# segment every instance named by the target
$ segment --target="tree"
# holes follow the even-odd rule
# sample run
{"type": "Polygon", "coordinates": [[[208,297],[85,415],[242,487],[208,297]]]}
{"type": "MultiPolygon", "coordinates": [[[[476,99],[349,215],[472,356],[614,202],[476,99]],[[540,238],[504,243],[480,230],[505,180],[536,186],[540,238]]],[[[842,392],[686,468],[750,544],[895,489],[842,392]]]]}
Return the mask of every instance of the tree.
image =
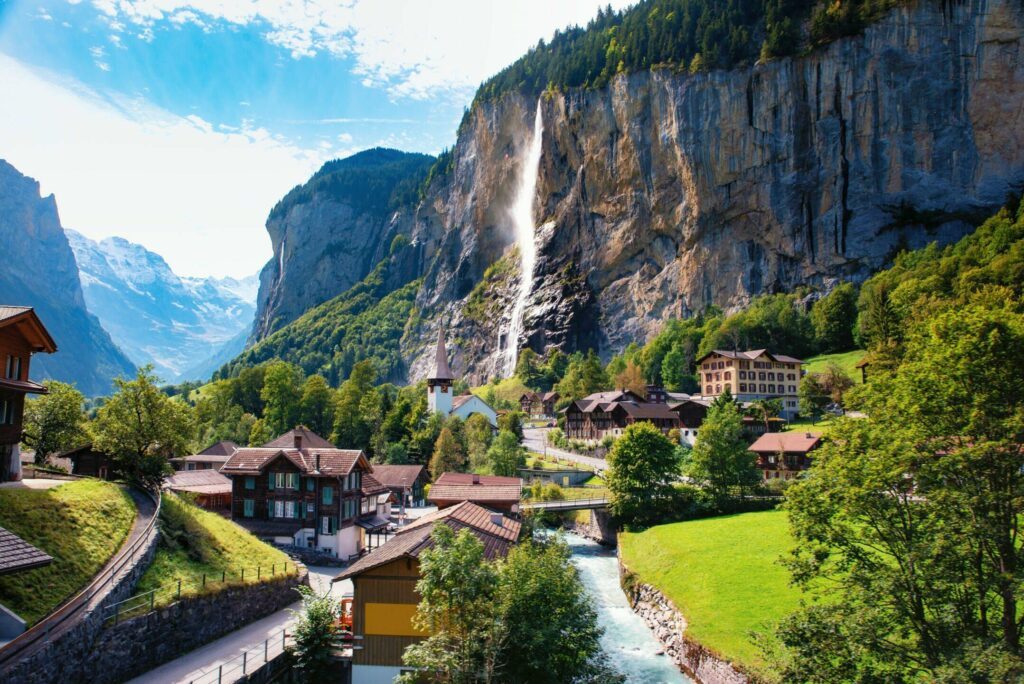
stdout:
{"type": "Polygon", "coordinates": [[[432,457],[436,443],[444,426],[445,418],[442,414],[434,412],[428,415],[423,425],[414,431],[410,437],[408,447],[410,458],[416,463],[427,465],[432,457]]]}
{"type": "Polygon", "coordinates": [[[372,413],[372,400],[365,405],[363,403],[365,397],[373,390],[376,377],[376,371],[372,361],[364,360],[355,364],[348,378],[339,389],[335,412],[334,429],[332,435],[332,442],[342,448],[365,449],[369,447],[372,431],[366,420],[364,413],[372,413]]]}
{"type": "Polygon", "coordinates": [[[614,383],[616,388],[631,390],[643,398],[646,394],[646,382],[641,369],[638,365],[631,360],[627,360],[622,371],[615,376],[614,383]]]}
{"type": "Polygon", "coordinates": [[[292,631],[294,640],[295,668],[305,682],[315,683],[326,680],[335,666],[331,657],[337,632],[336,623],[339,611],[339,603],[329,592],[319,595],[308,586],[300,586],[295,589],[301,594],[302,604],[302,611],[291,611],[296,618],[292,631]]]}
{"type": "Polygon", "coordinates": [[[403,663],[422,671],[403,676],[402,682],[419,682],[423,676],[431,681],[461,684],[491,680],[500,648],[501,624],[495,617],[497,611],[495,595],[499,577],[494,565],[485,560],[483,544],[470,530],[464,529],[457,534],[446,524],[436,524],[431,534],[433,547],[423,552],[419,559],[420,578],[415,588],[421,598],[412,624],[428,636],[422,641],[407,647],[403,655],[403,663]]]}
{"type": "Polygon", "coordinates": [[[857,314],[857,293],[854,286],[847,282],[839,285],[825,296],[815,302],[810,313],[811,322],[814,329],[815,339],[820,353],[835,353],[849,351],[855,347],[854,330],[857,314]]]}
{"type": "Polygon", "coordinates": [[[519,441],[522,441],[524,435],[523,430],[523,425],[525,416],[519,409],[507,412],[498,418],[498,426],[499,430],[509,431],[513,433],[519,441]]]}
{"type": "Polygon", "coordinates": [[[383,461],[383,463],[391,465],[403,465],[409,462],[407,447],[399,441],[388,445],[383,461]]]}
{"type": "Polygon", "coordinates": [[[260,396],[264,405],[263,418],[266,430],[275,435],[283,434],[296,426],[299,413],[303,375],[300,368],[284,361],[276,361],[267,365],[264,376],[264,381],[260,396]]]}
{"type": "Polygon", "coordinates": [[[26,400],[24,412],[24,442],[35,450],[35,463],[41,465],[45,463],[49,455],[78,446],[89,440],[85,430],[84,396],[72,386],[58,381],[48,380],[44,382],[47,392],[36,398],[26,400]]]}
{"type": "Polygon", "coordinates": [[[821,374],[818,380],[821,387],[829,396],[832,401],[836,403],[842,403],[845,393],[854,386],[854,382],[845,372],[841,367],[834,363],[829,363],[821,374]]]}
{"type": "Polygon", "coordinates": [[[462,445],[454,435],[450,427],[442,428],[435,444],[433,454],[428,468],[434,481],[444,472],[464,472],[467,462],[465,452],[462,445]]]}
{"type": "Polygon", "coordinates": [[[116,391],[99,410],[91,428],[94,448],[111,456],[118,471],[131,481],[145,487],[158,488],[169,469],[168,458],[184,452],[193,430],[190,406],[179,400],[170,398],[156,387],[157,379],[149,365],[138,370],[135,380],[114,379],[116,391]]]}
{"type": "Polygon", "coordinates": [[[747,411],[748,415],[755,417],[761,420],[765,427],[766,432],[770,431],[771,427],[770,419],[779,417],[783,409],[782,402],[779,398],[765,398],[752,401],[747,411]]]}
{"type": "Polygon", "coordinates": [[[317,373],[308,377],[303,385],[298,414],[298,422],[307,427],[315,433],[321,435],[329,434],[332,429],[335,411],[335,395],[325,379],[317,373]]]}
{"type": "Polygon", "coordinates": [[[817,373],[808,373],[801,380],[798,390],[799,409],[801,414],[816,420],[823,414],[825,408],[831,401],[831,394],[828,388],[823,384],[821,375],[817,373]]]}
{"type": "Polygon", "coordinates": [[[865,387],[864,405],[868,418],[840,420],[825,445],[816,452],[812,475],[789,489],[786,505],[798,544],[789,563],[795,582],[807,588],[831,586],[827,607],[801,610],[784,622],[778,636],[792,653],[786,678],[805,681],[1018,681],[1024,675],[1018,602],[1024,575],[1019,537],[1024,509],[1024,399],[1018,385],[1024,371],[1024,317],[1012,302],[997,310],[961,301],[925,317],[904,332],[907,353],[892,375],[878,378],[865,387]]]}
{"type": "Polygon", "coordinates": [[[664,356],[661,366],[661,377],[666,388],[670,391],[683,391],[694,382],[689,370],[686,356],[680,347],[674,347],[664,356]]]}
{"type": "Polygon", "coordinates": [[[486,458],[491,474],[512,477],[516,476],[519,469],[525,467],[525,451],[515,434],[507,430],[501,430],[487,452],[486,458]]]}
{"type": "Polygon", "coordinates": [[[546,379],[546,375],[541,358],[537,353],[528,347],[520,351],[515,370],[515,374],[527,388],[537,389],[545,384],[546,379]]]}
{"type": "MultiPolygon", "coordinates": [[[[499,661],[501,681],[518,683],[558,684],[564,682],[582,681],[599,670],[600,638],[603,631],[597,624],[595,612],[580,581],[578,572],[570,559],[570,551],[564,542],[556,538],[546,542],[525,541],[513,548],[499,569],[498,612],[506,632],[501,640],[503,647],[499,661]],[[538,606],[543,606],[543,620],[537,620],[538,606]]],[[[601,681],[614,681],[613,676],[601,681]]]]}
{"type": "Polygon", "coordinates": [[[675,446],[653,425],[647,422],[640,422],[629,426],[615,443],[609,453],[606,480],[610,493],[610,511],[626,524],[640,524],[647,520],[647,514],[659,499],[671,498],[673,485],[678,476],[679,460],[675,446]]]}
{"type": "Polygon", "coordinates": [[[464,431],[468,456],[470,464],[474,468],[485,465],[487,458],[487,452],[491,445],[493,438],[493,431],[489,419],[482,414],[474,413],[469,416],[464,424],[464,431]]]}
{"type": "Polygon", "coordinates": [[[759,482],[760,478],[753,454],[747,450],[748,444],[743,435],[742,415],[736,402],[714,402],[709,409],[692,450],[687,474],[710,492],[719,509],[724,509],[735,487],[742,494],[743,490],[759,482]]]}

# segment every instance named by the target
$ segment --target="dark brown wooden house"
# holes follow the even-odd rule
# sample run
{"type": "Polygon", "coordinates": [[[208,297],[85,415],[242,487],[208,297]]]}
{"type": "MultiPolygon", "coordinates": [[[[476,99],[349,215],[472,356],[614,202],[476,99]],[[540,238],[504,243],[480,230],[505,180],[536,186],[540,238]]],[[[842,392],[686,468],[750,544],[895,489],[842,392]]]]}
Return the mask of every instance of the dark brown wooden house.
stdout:
{"type": "Polygon", "coordinates": [[[92,444],[87,444],[80,447],[61,453],[59,457],[68,459],[72,463],[71,474],[97,478],[108,480],[117,478],[119,474],[111,456],[93,448],[92,444]]]}
{"type": "Polygon", "coordinates": [[[429,482],[429,475],[425,467],[421,465],[373,465],[373,476],[384,486],[395,494],[397,503],[401,506],[421,506],[425,504],[424,486],[429,482]]]}
{"type": "Polygon", "coordinates": [[[32,393],[46,393],[45,387],[29,379],[31,355],[38,352],[53,353],[57,351],[56,344],[31,307],[2,305],[0,309],[0,382],[0,482],[21,479],[21,461],[18,447],[22,440],[24,403],[26,395],[32,393]]]}
{"type": "Polygon", "coordinates": [[[445,472],[441,474],[431,486],[428,496],[428,501],[442,509],[467,501],[492,509],[513,513],[518,512],[523,483],[521,478],[513,477],[481,475],[470,473],[445,472]]]}
{"type": "Polygon", "coordinates": [[[519,402],[521,412],[531,417],[540,418],[550,418],[555,416],[555,406],[560,396],[558,392],[552,391],[547,392],[526,392],[520,398],[519,402]]]}
{"type": "Polygon", "coordinates": [[[358,556],[366,547],[366,535],[381,531],[388,523],[377,515],[377,496],[388,490],[371,478],[372,468],[362,451],[319,446],[329,442],[305,429],[296,429],[262,447],[237,448],[219,472],[232,480],[231,518],[257,535],[278,543],[313,548],[344,558],[358,556]]]}
{"type": "Polygon", "coordinates": [[[649,402],[644,398],[629,390],[621,390],[612,392],[596,393],[571,403],[564,409],[566,430],[568,438],[592,441],[598,441],[609,435],[618,437],[629,425],[639,422],[649,422],[666,434],[673,429],[679,427],[679,415],[664,401],[649,402]]]}
{"type": "Polygon", "coordinates": [[[764,474],[764,479],[791,479],[811,466],[810,453],[821,445],[821,436],[801,431],[763,433],[748,449],[757,455],[757,465],[764,474]]]}
{"type": "Polygon", "coordinates": [[[400,529],[392,539],[357,561],[333,581],[351,579],[354,588],[353,605],[353,632],[361,647],[353,651],[352,682],[390,682],[403,671],[402,655],[406,647],[422,639],[425,635],[413,626],[412,619],[420,599],[414,587],[420,578],[419,559],[422,552],[433,547],[431,535],[436,525],[447,525],[457,532],[466,528],[482,542],[486,560],[491,561],[505,557],[519,538],[521,527],[520,522],[469,502],[463,503],[425,516],[400,529]]]}

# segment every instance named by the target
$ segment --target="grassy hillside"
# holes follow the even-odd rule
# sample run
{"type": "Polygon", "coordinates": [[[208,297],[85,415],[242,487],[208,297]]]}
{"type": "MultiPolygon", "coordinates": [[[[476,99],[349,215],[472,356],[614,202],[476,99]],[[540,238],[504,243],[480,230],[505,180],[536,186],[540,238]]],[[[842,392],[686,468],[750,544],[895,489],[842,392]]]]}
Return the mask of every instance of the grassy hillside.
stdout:
{"type": "MultiPolygon", "coordinates": [[[[205,590],[212,591],[225,586],[218,581],[225,572],[229,583],[241,582],[241,570],[245,568],[245,583],[257,582],[256,567],[260,566],[263,578],[270,576],[272,568],[280,575],[288,558],[283,552],[261,541],[239,526],[217,514],[206,511],[173,494],[165,494],[160,515],[162,533],[160,545],[153,562],[141,579],[136,593],[141,593],[175,584],[182,579],[182,596],[203,593],[202,574],[206,574],[209,580],[205,590]]],[[[177,591],[158,592],[157,605],[172,601],[177,591]]],[[[289,568],[294,572],[294,566],[289,562],[289,568]]]]}
{"type": "Polygon", "coordinates": [[[848,352],[833,354],[823,354],[811,357],[805,360],[807,364],[804,368],[808,373],[824,371],[828,365],[833,363],[837,365],[859,385],[861,381],[861,371],[854,366],[868,353],[864,350],[856,350],[848,352]]]}
{"type": "Polygon", "coordinates": [[[96,574],[122,545],[134,522],[136,511],[132,498],[116,484],[95,480],[82,480],[68,483],[48,490],[0,489],[0,525],[52,556],[54,561],[48,566],[10,575],[0,576],[0,603],[17,613],[30,624],[34,623],[87,585],[96,574]]]}
{"type": "Polygon", "coordinates": [[[788,572],[777,562],[793,545],[785,511],[769,511],[682,522],[654,527],[640,533],[622,533],[619,538],[622,560],[638,579],[657,588],[675,603],[687,620],[689,636],[713,651],[746,667],[756,669],[763,663],[748,635],[751,630],[762,630],[797,608],[801,592],[788,585],[788,572]]]}

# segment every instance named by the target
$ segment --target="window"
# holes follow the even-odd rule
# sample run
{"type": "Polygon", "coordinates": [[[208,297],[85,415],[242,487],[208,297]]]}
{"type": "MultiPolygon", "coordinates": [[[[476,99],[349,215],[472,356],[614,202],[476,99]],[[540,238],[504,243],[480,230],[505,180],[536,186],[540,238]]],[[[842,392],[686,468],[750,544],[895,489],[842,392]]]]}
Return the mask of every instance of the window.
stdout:
{"type": "Polygon", "coordinates": [[[275,473],[275,488],[282,489],[298,489],[299,477],[297,473],[275,473]]]}
{"type": "Polygon", "coordinates": [[[717,394],[721,392],[721,385],[716,385],[715,388],[715,393],[717,394]]]}
{"type": "Polygon", "coordinates": [[[274,517],[274,501],[272,500],[268,500],[267,505],[268,503],[268,519],[274,517]]]}
{"type": "Polygon", "coordinates": [[[246,476],[244,482],[244,488],[247,490],[255,490],[255,476],[246,476]]]}
{"type": "Polygon", "coordinates": [[[792,382],[793,381],[795,381],[795,374],[793,373],[789,373],[788,376],[788,380],[792,382]]]}
{"type": "Polygon", "coordinates": [[[766,391],[766,385],[764,384],[760,384],[760,391],[761,393],[765,393],[766,391]]]}
{"type": "Polygon", "coordinates": [[[329,505],[333,503],[333,486],[324,486],[322,489],[322,503],[325,505],[329,505]]]}
{"type": "Polygon", "coordinates": [[[773,381],[777,378],[775,378],[775,373],[773,372],[769,372],[768,375],[768,379],[769,381],[773,381]]]}
{"type": "Polygon", "coordinates": [[[274,503],[274,517],[281,518],[285,517],[285,502],[282,500],[276,500],[274,503]]]}
{"type": "Polygon", "coordinates": [[[22,360],[20,356],[8,355],[6,360],[5,377],[9,379],[20,379],[21,375],[21,366],[22,360]]]}
{"type": "Polygon", "coordinates": [[[713,389],[711,385],[707,385],[705,389],[706,390],[706,394],[710,395],[713,394],[713,389]]]}
{"type": "Polygon", "coordinates": [[[289,518],[298,518],[296,507],[296,503],[293,501],[284,502],[284,517],[289,518]]]}
{"type": "Polygon", "coordinates": [[[792,385],[790,385],[789,388],[789,393],[796,393],[796,386],[792,385]]]}
{"type": "Polygon", "coordinates": [[[725,372],[724,375],[724,380],[726,381],[730,381],[731,379],[731,372],[725,372]]]}
{"type": "Polygon", "coordinates": [[[336,519],[332,516],[321,516],[321,534],[328,535],[333,535],[337,528],[337,524],[336,519]]]}
{"type": "Polygon", "coordinates": [[[746,378],[746,373],[743,369],[738,372],[738,376],[740,380],[745,380],[746,378]]]}
{"type": "Polygon", "coordinates": [[[292,489],[298,490],[300,483],[300,478],[298,473],[292,473],[287,476],[287,488],[292,489]]]}
{"type": "Polygon", "coordinates": [[[361,499],[360,509],[360,513],[364,515],[370,513],[370,498],[366,497],[361,499]]]}
{"type": "Polygon", "coordinates": [[[254,505],[255,503],[253,499],[245,499],[243,502],[244,513],[244,517],[248,518],[252,518],[254,515],[254,505]]]}
{"type": "Polygon", "coordinates": [[[768,388],[769,393],[775,393],[775,386],[774,384],[770,384],[769,383],[768,388]]]}
{"type": "Polygon", "coordinates": [[[315,478],[307,478],[306,483],[306,487],[307,491],[311,492],[315,492],[315,478]]]}
{"type": "Polygon", "coordinates": [[[766,373],[762,371],[758,373],[758,379],[764,381],[762,380],[766,380],[766,373]]]}
{"type": "Polygon", "coordinates": [[[742,392],[746,392],[747,387],[746,383],[739,383],[739,391],[742,392]]]}

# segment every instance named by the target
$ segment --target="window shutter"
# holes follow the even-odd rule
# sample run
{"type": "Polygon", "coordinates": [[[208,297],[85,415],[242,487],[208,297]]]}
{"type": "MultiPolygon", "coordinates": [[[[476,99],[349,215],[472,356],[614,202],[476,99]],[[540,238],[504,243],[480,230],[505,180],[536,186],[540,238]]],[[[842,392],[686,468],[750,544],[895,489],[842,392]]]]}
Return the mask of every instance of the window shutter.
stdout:
{"type": "Polygon", "coordinates": [[[268,518],[273,518],[274,516],[274,503],[272,500],[268,500],[268,518]]]}
{"type": "Polygon", "coordinates": [[[268,489],[270,490],[274,490],[275,488],[275,476],[273,473],[269,473],[271,474],[268,474],[268,489]]]}

